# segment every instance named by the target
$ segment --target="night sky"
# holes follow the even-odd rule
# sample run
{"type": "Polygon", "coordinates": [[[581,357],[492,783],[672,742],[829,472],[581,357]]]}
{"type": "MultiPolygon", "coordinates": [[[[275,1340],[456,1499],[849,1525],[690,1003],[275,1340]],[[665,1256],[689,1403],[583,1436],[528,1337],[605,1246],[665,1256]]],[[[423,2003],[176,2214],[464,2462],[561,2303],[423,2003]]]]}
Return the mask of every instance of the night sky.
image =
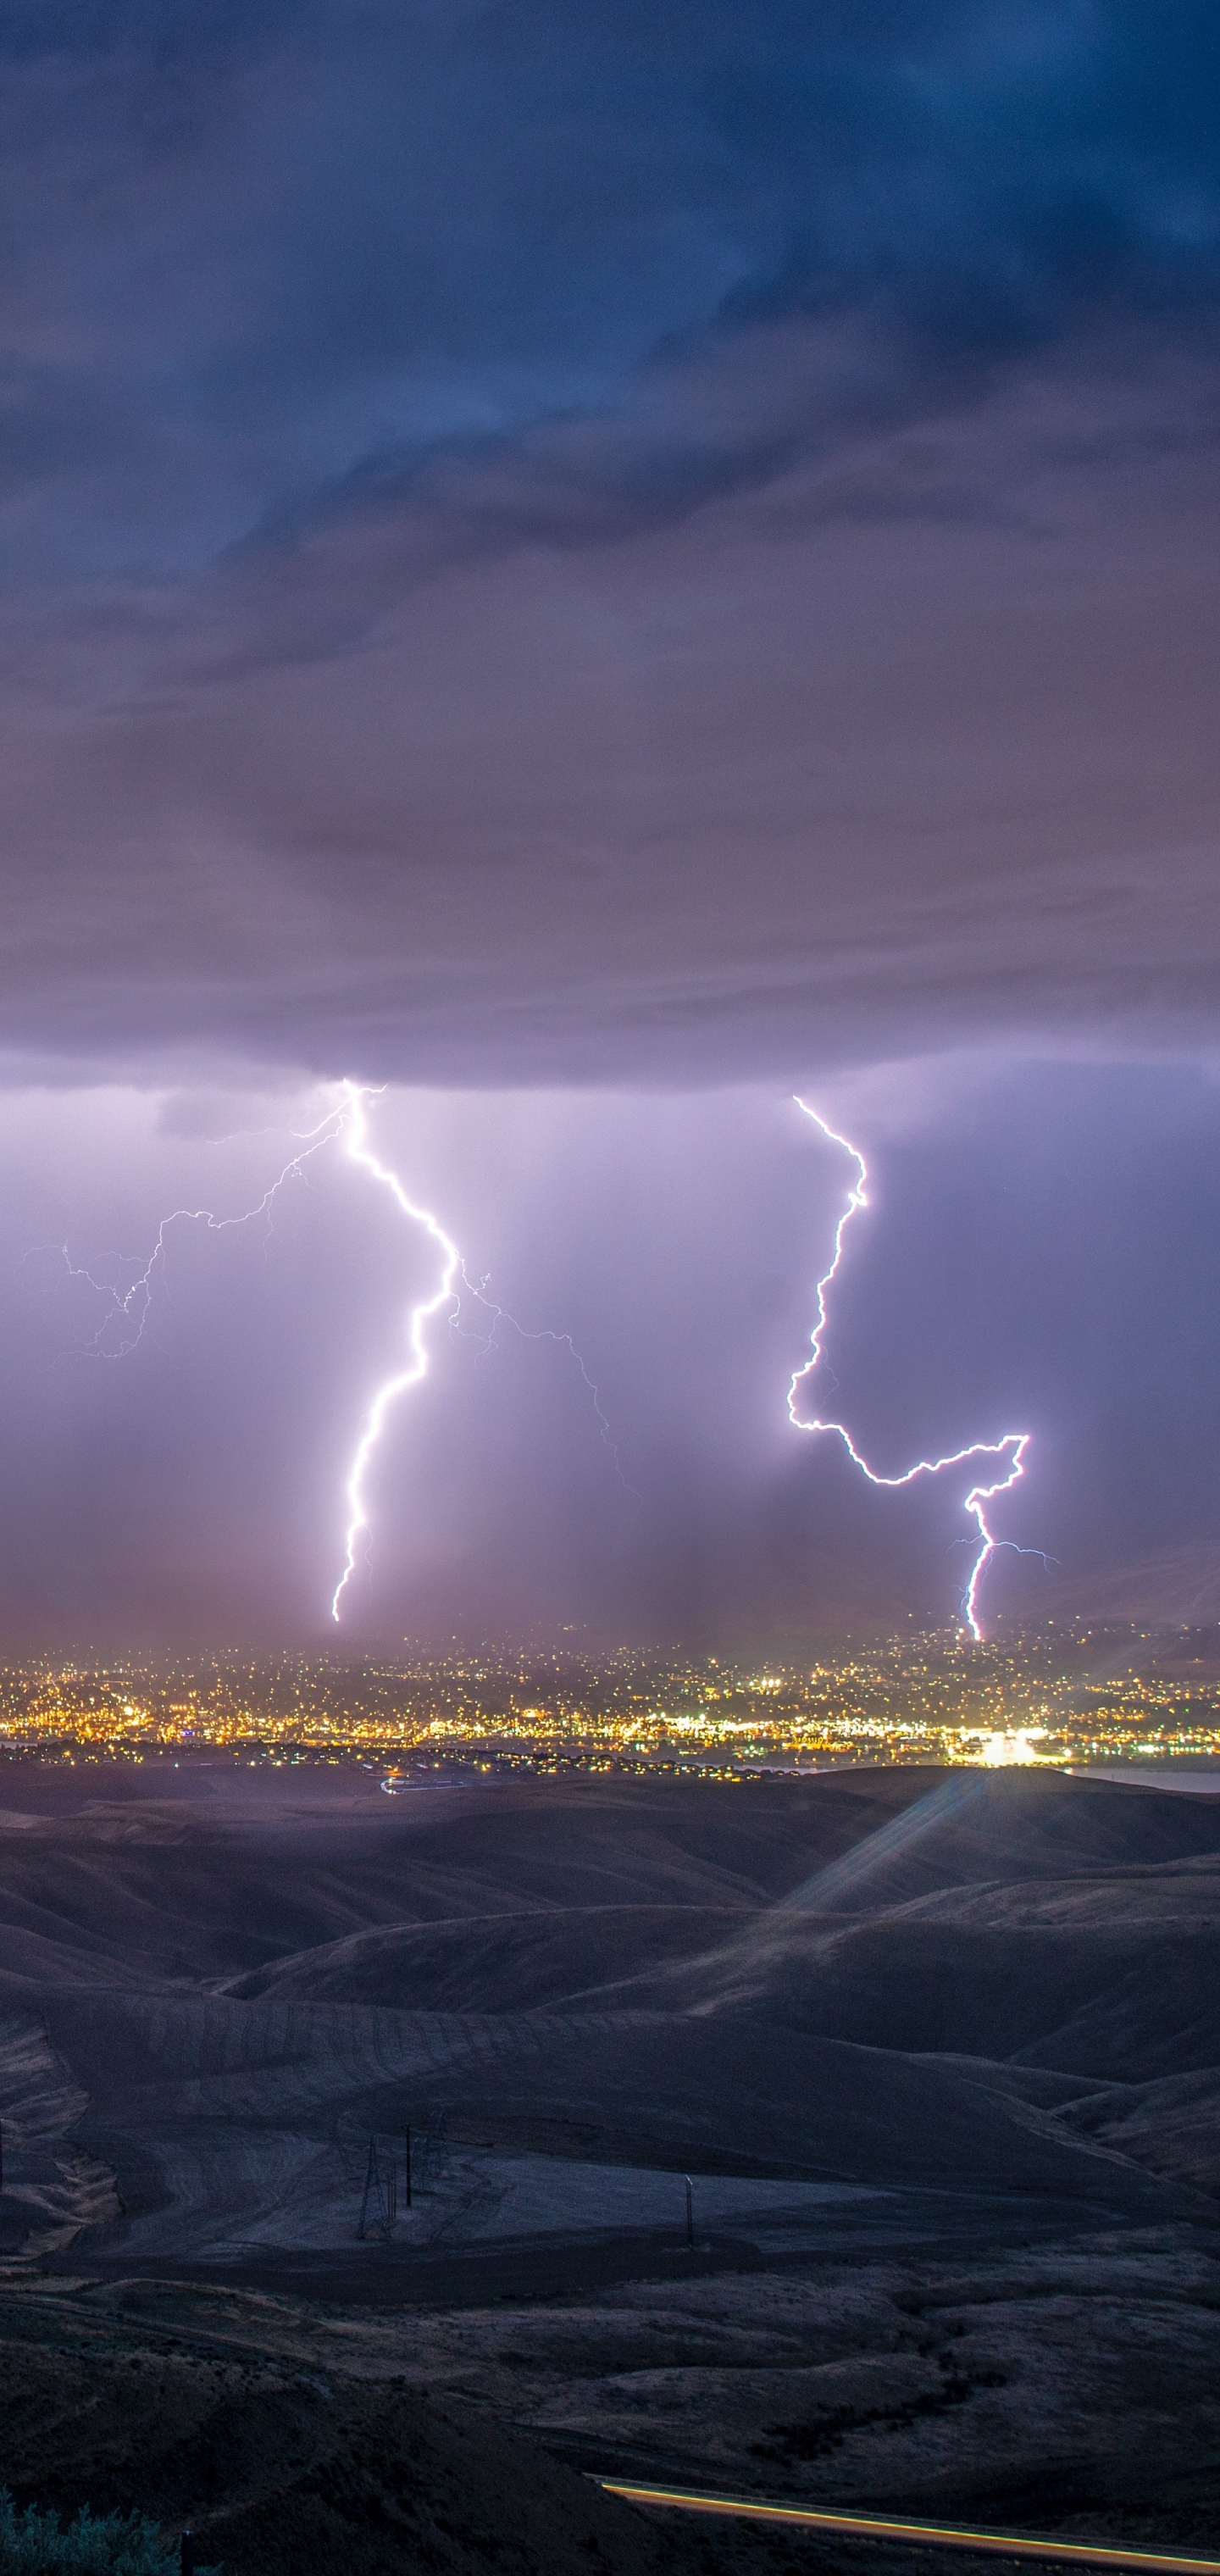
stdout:
{"type": "Polygon", "coordinates": [[[1220,1552],[1219,593],[1220,29],[1213,6],[898,0],[600,7],[34,0],[0,9],[2,927],[0,1633],[8,1648],[333,1642],[347,1467],[372,1393],[401,1360],[405,1311],[436,1286],[436,1249],[335,1139],[245,1228],[171,1224],[139,1336],[115,1314],[172,1210],[254,1208],[348,1081],[379,1087],[369,1138],[460,1245],[473,1291],[429,1327],[430,1375],[388,1418],[341,1643],[565,1636],[575,1643],[766,1644],[951,1618],[970,1562],[961,1473],[886,1495],[785,1416],[854,1166],[800,1115],[797,1091],[866,1153],[870,1188],[833,1288],[818,1394],[881,1472],[1015,1429],[1031,1433],[1028,1472],[995,1527],[1047,1556],[997,1561],[988,1604],[1017,1614],[1184,1549],[1220,1552]]]}

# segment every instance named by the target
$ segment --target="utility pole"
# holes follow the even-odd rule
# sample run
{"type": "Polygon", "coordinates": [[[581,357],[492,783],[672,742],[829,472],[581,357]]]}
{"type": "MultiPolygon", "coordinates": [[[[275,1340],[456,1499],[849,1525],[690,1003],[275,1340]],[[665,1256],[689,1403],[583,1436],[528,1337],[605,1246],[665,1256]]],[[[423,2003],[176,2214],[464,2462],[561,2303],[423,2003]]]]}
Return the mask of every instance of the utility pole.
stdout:
{"type": "Polygon", "coordinates": [[[412,2205],[411,2150],[411,2130],[408,2124],[405,2133],[405,2205],[409,2210],[412,2205]]]}
{"type": "Polygon", "coordinates": [[[685,2176],[686,2217],[687,2243],[688,2250],[694,2250],[693,2201],[693,2184],[691,2176],[685,2176]]]}

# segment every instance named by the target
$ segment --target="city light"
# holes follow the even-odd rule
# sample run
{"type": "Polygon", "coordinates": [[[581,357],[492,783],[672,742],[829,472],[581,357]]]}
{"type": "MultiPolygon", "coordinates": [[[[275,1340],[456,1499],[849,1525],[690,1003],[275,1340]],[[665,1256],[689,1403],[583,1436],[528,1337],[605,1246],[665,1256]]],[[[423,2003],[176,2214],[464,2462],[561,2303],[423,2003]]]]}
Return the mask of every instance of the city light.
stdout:
{"type": "Polygon", "coordinates": [[[1000,1643],[976,1644],[948,1631],[872,1644],[792,1665],[659,1657],[628,1651],[592,1659],[541,1648],[412,1658],[220,1657],[184,1664],[34,1661],[0,1670],[0,1752],[74,1759],[351,1760],[382,1767],[679,1772],[742,1780],[763,1773],[859,1763],[1062,1767],[1220,1759],[1220,1635],[1139,1631],[1129,1628],[1044,1631],[1000,1643]]]}

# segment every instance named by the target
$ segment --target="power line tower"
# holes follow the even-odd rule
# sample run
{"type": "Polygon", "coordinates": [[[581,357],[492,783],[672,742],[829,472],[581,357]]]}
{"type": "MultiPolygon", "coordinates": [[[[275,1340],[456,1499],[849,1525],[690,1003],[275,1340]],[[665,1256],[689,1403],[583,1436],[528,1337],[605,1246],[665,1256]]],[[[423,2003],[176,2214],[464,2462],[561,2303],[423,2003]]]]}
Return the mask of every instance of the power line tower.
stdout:
{"type": "Polygon", "coordinates": [[[447,2132],[447,2114],[444,2108],[437,2107],[429,2113],[427,2129],[422,2140],[422,2149],[417,2170],[420,2190],[436,2187],[439,2180],[448,2173],[451,2161],[451,2152],[447,2132]]]}
{"type": "Polygon", "coordinates": [[[380,2237],[387,2241],[392,2237],[397,2218],[397,2169],[393,2153],[388,2156],[383,2170],[379,2160],[376,2135],[370,2137],[368,2158],[358,2231],[361,2242],[371,2235],[380,2237]]]}

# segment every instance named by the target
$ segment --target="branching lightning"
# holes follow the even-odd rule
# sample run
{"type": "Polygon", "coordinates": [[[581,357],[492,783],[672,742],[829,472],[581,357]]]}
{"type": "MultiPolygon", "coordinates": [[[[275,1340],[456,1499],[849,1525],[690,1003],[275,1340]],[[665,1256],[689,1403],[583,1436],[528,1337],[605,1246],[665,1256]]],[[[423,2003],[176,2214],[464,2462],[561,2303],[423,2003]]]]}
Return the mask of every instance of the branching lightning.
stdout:
{"type": "Polygon", "coordinates": [[[846,1232],[853,1217],[867,1206],[867,1166],[859,1149],[798,1096],[797,1104],[830,1143],[841,1148],[855,1163],[857,1176],[836,1227],[831,1262],[816,1284],[817,1316],[811,1335],[811,1355],[793,1375],[788,1390],[788,1416],[794,1427],[805,1432],[835,1434],[842,1442],[854,1464],[874,1486],[896,1489],[975,1459],[993,1459],[1003,1466],[991,1483],[975,1482],[964,1498],[963,1508],[976,1524],[979,1543],[961,1601],[962,1618],[976,1640],[983,1635],[978,1614],[979,1585],[986,1569],[999,1548],[1014,1548],[1016,1543],[995,1537],[989,1525],[986,1508],[1022,1478],[1030,1434],[1007,1432],[994,1441],[979,1441],[934,1460],[920,1460],[899,1475],[879,1475],[861,1454],[844,1424],[835,1420],[803,1417],[797,1410],[798,1392],[823,1361],[822,1341],[827,1327],[827,1292],[840,1269],[846,1232]]]}

